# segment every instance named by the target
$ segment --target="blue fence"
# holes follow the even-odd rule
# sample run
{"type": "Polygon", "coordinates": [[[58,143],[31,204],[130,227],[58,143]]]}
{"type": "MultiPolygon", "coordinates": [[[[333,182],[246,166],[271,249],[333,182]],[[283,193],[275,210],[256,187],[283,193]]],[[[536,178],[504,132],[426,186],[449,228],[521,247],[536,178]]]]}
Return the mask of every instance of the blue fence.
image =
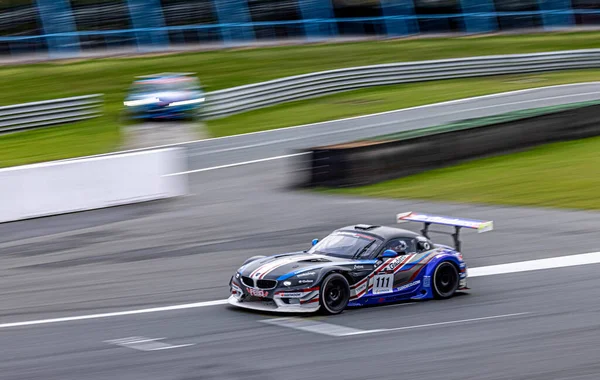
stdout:
{"type": "Polygon", "coordinates": [[[85,50],[123,48],[144,51],[161,50],[173,45],[214,43],[227,46],[267,39],[306,39],[311,41],[341,36],[356,36],[399,37],[417,34],[458,32],[471,34],[523,28],[540,28],[552,30],[580,25],[600,25],[600,2],[581,0],[534,0],[510,1],[510,8],[504,0],[448,0],[436,2],[446,6],[429,7],[421,0],[362,0],[348,5],[349,0],[198,0],[98,0],[97,4],[87,2],[81,5],[75,0],[22,0],[30,5],[0,10],[4,18],[0,17],[0,54],[47,52],[52,56],[75,56],[85,50]],[[34,9],[39,17],[26,22],[21,18],[17,29],[10,25],[11,12],[23,12],[34,9]],[[97,22],[89,22],[97,18],[103,18],[97,22]],[[369,16],[351,17],[356,14],[369,16]]]}

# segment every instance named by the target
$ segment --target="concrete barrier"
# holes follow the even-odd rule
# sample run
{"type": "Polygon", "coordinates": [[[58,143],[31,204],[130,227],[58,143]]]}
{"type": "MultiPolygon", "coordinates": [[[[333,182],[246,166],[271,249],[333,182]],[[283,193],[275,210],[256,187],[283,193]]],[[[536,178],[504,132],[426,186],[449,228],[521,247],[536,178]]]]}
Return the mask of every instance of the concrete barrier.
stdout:
{"type": "Polygon", "coordinates": [[[537,145],[600,135],[600,105],[595,104],[503,122],[480,126],[464,128],[438,128],[424,129],[422,133],[411,132],[414,136],[385,140],[360,141],[308,149],[308,154],[302,157],[302,163],[297,163],[295,186],[304,187],[337,187],[360,186],[410,175],[433,169],[447,166],[477,158],[523,150],[537,145]]]}
{"type": "Polygon", "coordinates": [[[0,222],[5,222],[95,209],[181,196],[187,193],[187,180],[185,176],[171,174],[185,171],[187,159],[183,148],[169,148],[57,161],[0,169],[0,222]]]}

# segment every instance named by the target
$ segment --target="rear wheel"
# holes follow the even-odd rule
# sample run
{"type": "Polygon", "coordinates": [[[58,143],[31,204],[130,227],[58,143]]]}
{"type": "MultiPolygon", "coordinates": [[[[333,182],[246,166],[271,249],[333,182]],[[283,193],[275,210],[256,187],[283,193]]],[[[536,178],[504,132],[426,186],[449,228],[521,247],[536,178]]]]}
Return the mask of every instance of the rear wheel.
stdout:
{"type": "Polygon", "coordinates": [[[459,284],[459,275],[456,266],[451,263],[446,261],[439,264],[436,268],[433,277],[433,289],[434,297],[438,299],[446,299],[453,296],[458,288],[459,284]]]}
{"type": "Polygon", "coordinates": [[[347,280],[343,275],[336,273],[331,273],[323,281],[321,288],[320,295],[321,312],[331,315],[341,313],[346,307],[348,303],[350,295],[350,288],[347,280]]]}

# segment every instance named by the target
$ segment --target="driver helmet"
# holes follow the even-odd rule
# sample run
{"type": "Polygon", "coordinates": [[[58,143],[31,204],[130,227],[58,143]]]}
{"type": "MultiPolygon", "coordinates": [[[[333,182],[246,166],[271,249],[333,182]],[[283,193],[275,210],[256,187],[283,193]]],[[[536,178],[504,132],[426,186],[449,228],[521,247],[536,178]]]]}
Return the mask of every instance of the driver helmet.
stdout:
{"type": "Polygon", "coordinates": [[[408,247],[407,243],[405,241],[401,240],[391,249],[393,250],[399,254],[402,253],[407,253],[408,247]]]}

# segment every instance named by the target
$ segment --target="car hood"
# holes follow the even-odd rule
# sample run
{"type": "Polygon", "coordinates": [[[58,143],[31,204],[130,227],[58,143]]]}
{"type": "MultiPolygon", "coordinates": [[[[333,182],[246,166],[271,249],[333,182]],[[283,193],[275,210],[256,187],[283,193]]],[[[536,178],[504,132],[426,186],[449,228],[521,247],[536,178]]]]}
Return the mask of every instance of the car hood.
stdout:
{"type": "Polygon", "coordinates": [[[313,254],[309,254],[302,252],[294,253],[267,257],[253,261],[243,266],[239,271],[241,275],[258,279],[277,279],[282,276],[293,273],[312,270],[318,270],[325,267],[343,263],[359,263],[360,261],[344,259],[323,255],[313,254]]]}

